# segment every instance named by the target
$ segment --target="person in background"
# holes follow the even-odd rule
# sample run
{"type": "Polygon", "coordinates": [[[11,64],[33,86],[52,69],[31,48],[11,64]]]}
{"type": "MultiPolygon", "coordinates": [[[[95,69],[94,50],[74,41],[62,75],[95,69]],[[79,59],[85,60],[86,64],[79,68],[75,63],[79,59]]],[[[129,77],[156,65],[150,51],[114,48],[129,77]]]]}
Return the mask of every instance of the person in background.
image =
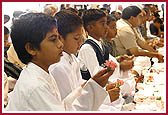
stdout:
{"type": "Polygon", "coordinates": [[[118,62],[119,60],[120,66],[120,68],[125,71],[131,69],[133,65],[130,57],[129,59],[127,56],[119,56],[117,51],[116,48],[115,41],[114,43],[113,38],[115,38],[117,34],[116,21],[117,21],[116,18],[110,15],[108,17],[107,15],[107,19],[108,31],[106,37],[102,38],[102,44],[108,46],[109,50],[109,52],[114,58],[115,56],[118,62]],[[119,59],[123,58],[122,59],[122,60],[119,59]]]}
{"type": "Polygon", "coordinates": [[[102,11],[107,15],[109,15],[109,13],[107,9],[105,8],[100,8],[101,12],[102,11]]]}
{"type": "Polygon", "coordinates": [[[44,13],[50,15],[50,16],[54,16],[55,14],[58,10],[57,6],[55,5],[50,4],[48,5],[44,8],[44,13]]]}
{"type": "Polygon", "coordinates": [[[121,18],[119,13],[117,11],[113,11],[112,10],[111,15],[115,16],[118,21],[120,18],[121,18]]]}
{"type": "Polygon", "coordinates": [[[9,33],[10,35],[9,30],[8,28],[4,26],[4,56],[7,57],[7,51],[9,48],[11,44],[8,40],[9,38],[9,33]]]}
{"type": "Polygon", "coordinates": [[[163,55],[160,54],[156,52],[147,51],[143,50],[144,48],[142,43],[144,43],[142,39],[138,39],[136,28],[140,26],[142,23],[142,17],[141,10],[136,6],[129,6],[125,8],[122,13],[122,20],[121,18],[118,22],[117,20],[117,26],[118,34],[116,39],[115,40],[115,41],[117,48],[118,53],[121,55],[127,54],[128,55],[141,56],[154,57],[158,58],[159,62],[163,62],[163,55]]]}
{"type": "Polygon", "coordinates": [[[8,15],[4,15],[4,24],[8,22],[10,20],[10,16],[8,15]]]}
{"type": "Polygon", "coordinates": [[[154,23],[150,24],[150,30],[151,34],[156,36],[159,37],[163,38],[164,37],[164,33],[165,32],[161,31],[161,26],[163,23],[163,22],[160,18],[156,18],[153,22],[154,23]]]}

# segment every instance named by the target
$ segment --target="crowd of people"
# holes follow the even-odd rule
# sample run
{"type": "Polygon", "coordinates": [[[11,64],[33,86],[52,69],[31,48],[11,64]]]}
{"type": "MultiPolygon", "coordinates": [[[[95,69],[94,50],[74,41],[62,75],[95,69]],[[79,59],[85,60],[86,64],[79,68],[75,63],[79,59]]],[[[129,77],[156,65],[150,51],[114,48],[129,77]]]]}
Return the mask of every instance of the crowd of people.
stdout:
{"type": "MultiPolygon", "coordinates": [[[[164,47],[164,15],[162,19],[159,14],[158,6],[153,4],[144,4],[143,7],[132,5],[128,6],[122,10],[111,11],[106,7],[94,9],[78,9],[70,7],[66,7],[62,4],[60,10],[55,5],[47,4],[42,12],[30,11],[32,12],[15,11],[12,18],[12,25],[10,29],[4,26],[4,105],[5,111],[119,111],[132,110],[127,106],[136,104],[134,97],[137,90],[137,83],[143,82],[144,78],[144,75],[142,71],[145,68],[150,69],[154,63],[152,59],[158,60],[158,63],[164,63],[164,55],[158,52],[158,49],[164,47]],[[112,61],[115,66],[111,71],[107,71],[107,65],[108,61],[112,61]],[[119,88],[118,83],[120,80],[124,82],[119,88]],[[12,43],[8,42],[10,36],[12,43]],[[142,63],[138,63],[140,59],[142,63]]],[[[4,15],[4,25],[11,19],[8,15],[4,15]]]]}

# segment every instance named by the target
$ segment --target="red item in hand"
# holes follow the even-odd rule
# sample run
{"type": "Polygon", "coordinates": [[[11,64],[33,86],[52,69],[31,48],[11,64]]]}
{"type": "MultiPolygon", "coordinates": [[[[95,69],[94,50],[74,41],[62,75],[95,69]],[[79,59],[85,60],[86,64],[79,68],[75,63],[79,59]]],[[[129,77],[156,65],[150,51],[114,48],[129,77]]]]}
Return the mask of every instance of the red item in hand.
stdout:
{"type": "Polygon", "coordinates": [[[107,72],[113,70],[117,67],[117,64],[111,60],[110,63],[107,59],[104,64],[105,65],[107,66],[107,72]]]}

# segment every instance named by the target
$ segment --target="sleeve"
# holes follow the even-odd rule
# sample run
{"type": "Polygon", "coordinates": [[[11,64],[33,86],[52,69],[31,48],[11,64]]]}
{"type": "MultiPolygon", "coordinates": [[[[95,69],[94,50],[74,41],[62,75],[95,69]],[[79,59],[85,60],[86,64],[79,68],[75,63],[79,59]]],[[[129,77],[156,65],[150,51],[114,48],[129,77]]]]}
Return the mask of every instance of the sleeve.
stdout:
{"type": "Polygon", "coordinates": [[[133,47],[138,47],[137,43],[136,42],[136,37],[134,33],[131,29],[123,28],[122,28],[119,33],[118,36],[119,34],[118,38],[119,40],[123,45],[126,49],[135,48],[133,47]]]}
{"type": "Polygon", "coordinates": [[[78,59],[80,60],[80,63],[82,63],[86,66],[89,71],[92,77],[94,74],[94,72],[95,68],[99,66],[99,65],[96,54],[93,48],[88,44],[84,44],[81,48],[78,55],[78,59]]]}
{"type": "Polygon", "coordinates": [[[28,101],[28,105],[26,110],[34,111],[38,111],[36,110],[41,111],[64,111],[64,107],[63,105],[55,95],[51,93],[53,91],[49,91],[51,90],[46,86],[47,87],[43,86],[45,87],[39,87],[34,90],[33,91],[29,97],[28,101]]]}
{"type": "Polygon", "coordinates": [[[67,77],[71,76],[71,72],[70,69],[65,66],[61,63],[56,63],[58,64],[54,64],[49,67],[49,71],[50,75],[52,75],[55,80],[57,84],[57,86],[59,90],[61,97],[62,100],[70,93],[72,92],[71,85],[69,81],[69,78],[67,77]]]}
{"type": "Polygon", "coordinates": [[[107,95],[108,95],[106,91],[99,85],[93,80],[91,79],[89,79],[85,86],[82,89],[81,87],[75,90],[69,95],[68,95],[66,99],[65,97],[64,104],[65,110],[69,110],[84,111],[94,111],[98,110],[100,106],[104,101],[107,95]]]}

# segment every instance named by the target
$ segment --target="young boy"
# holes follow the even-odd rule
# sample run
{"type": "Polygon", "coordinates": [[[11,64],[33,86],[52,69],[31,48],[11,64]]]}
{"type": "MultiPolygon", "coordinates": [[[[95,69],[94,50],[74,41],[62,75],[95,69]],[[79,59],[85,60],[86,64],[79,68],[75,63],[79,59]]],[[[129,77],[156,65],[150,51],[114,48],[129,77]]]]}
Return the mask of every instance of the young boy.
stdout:
{"type": "Polygon", "coordinates": [[[12,111],[48,111],[71,110],[97,110],[98,108],[104,100],[107,95],[106,91],[101,87],[104,87],[107,82],[108,78],[112,73],[106,73],[106,69],[101,71],[86,83],[84,87],[79,89],[73,92],[62,102],[60,98],[60,94],[55,81],[53,77],[48,74],[48,68],[51,64],[59,62],[62,55],[63,47],[63,43],[59,40],[61,39],[57,31],[56,20],[52,17],[42,13],[29,13],[21,16],[18,20],[14,21],[11,31],[11,36],[14,47],[19,58],[23,63],[27,65],[21,73],[10,98],[7,106],[7,110],[12,111]],[[88,96],[94,98],[99,101],[94,102],[88,98],[88,96]],[[95,91],[100,91],[101,95],[96,94],[95,91]],[[83,103],[83,99],[88,99],[84,102],[88,101],[87,103],[83,103]],[[82,107],[86,105],[86,108],[82,107]],[[95,93],[88,93],[93,92],[95,93]]]}
{"type": "MultiPolygon", "coordinates": [[[[107,46],[102,45],[100,38],[105,37],[108,31],[107,20],[106,14],[104,12],[97,9],[89,9],[83,13],[83,17],[82,18],[84,23],[84,27],[88,33],[89,37],[88,38],[83,45],[82,45],[78,55],[79,60],[81,60],[84,64],[88,70],[91,76],[95,74],[101,67],[100,66],[105,63],[105,60],[112,60],[116,63],[118,67],[115,70],[113,74],[110,78],[111,80],[115,80],[120,78],[120,68],[119,64],[115,58],[110,55],[106,47],[107,46]]],[[[112,103],[107,102],[105,105],[112,105],[109,107],[101,107],[104,108],[116,111],[117,109],[117,111],[121,110],[124,100],[120,97],[120,98],[112,103]]]]}
{"type": "MultiPolygon", "coordinates": [[[[52,65],[50,66],[49,71],[55,79],[58,85],[58,88],[60,92],[62,101],[69,93],[70,93],[75,89],[79,87],[81,87],[82,82],[82,77],[80,71],[80,63],[78,59],[76,58],[75,53],[76,55],[78,51],[82,42],[82,36],[83,32],[82,27],[83,29],[82,21],[79,16],[78,16],[74,14],[63,11],[59,11],[55,16],[56,20],[57,18],[58,27],[58,31],[61,36],[62,36],[64,45],[63,50],[64,50],[63,55],[60,62],[52,65]],[[61,75],[62,77],[57,76],[57,75],[61,75]]],[[[111,93],[110,95],[112,99],[112,100],[116,100],[119,96],[119,90],[113,89],[111,89],[111,93]]],[[[112,73],[114,72],[112,71],[111,71],[112,73]]]]}

